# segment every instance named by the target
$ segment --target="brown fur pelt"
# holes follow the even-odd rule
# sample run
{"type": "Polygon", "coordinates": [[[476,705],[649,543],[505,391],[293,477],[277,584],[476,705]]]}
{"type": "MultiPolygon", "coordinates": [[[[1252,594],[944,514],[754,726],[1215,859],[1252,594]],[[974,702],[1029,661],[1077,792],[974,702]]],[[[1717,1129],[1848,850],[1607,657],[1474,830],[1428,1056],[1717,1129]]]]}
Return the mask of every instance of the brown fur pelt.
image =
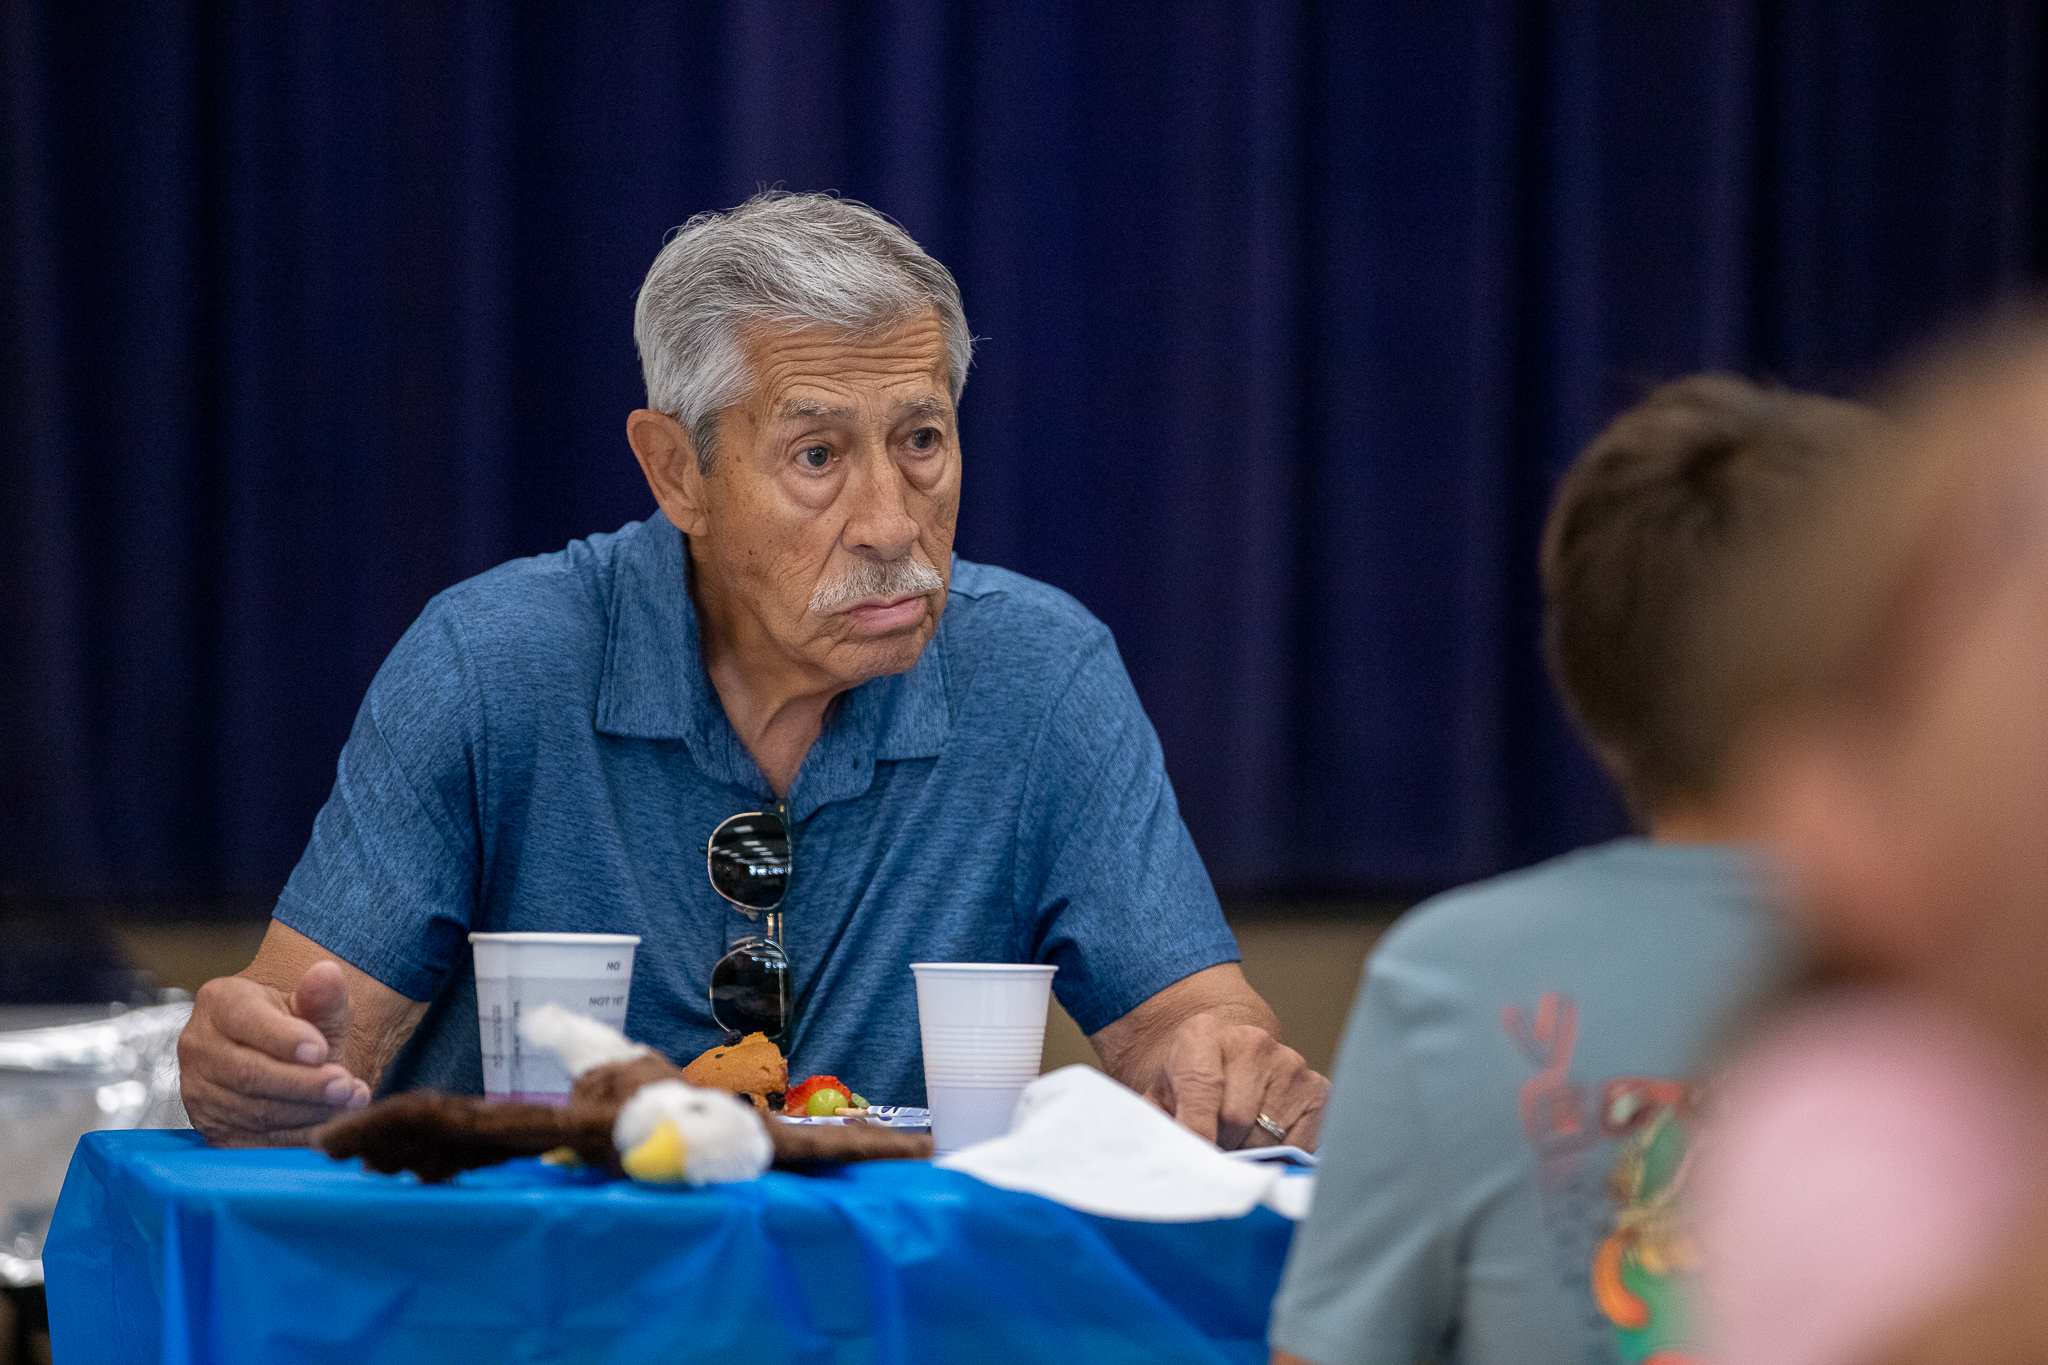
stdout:
{"type": "Polygon", "coordinates": [[[633,1060],[593,1067],[574,1080],[571,1089],[571,1106],[588,1105],[608,1109],[614,1116],[627,1100],[643,1086],[656,1081],[686,1079],[685,1072],[658,1054],[650,1053],[633,1060]]]}
{"type": "MultiPolygon", "coordinates": [[[[620,1109],[645,1083],[682,1077],[682,1071],[656,1055],[594,1068],[575,1081],[569,1104],[561,1107],[515,1102],[488,1103],[480,1098],[420,1090],[384,1098],[361,1112],[334,1120],[318,1133],[318,1146],[335,1158],[361,1157],[368,1168],[388,1174],[410,1169],[426,1182],[443,1182],[458,1172],[569,1147],[584,1162],[618,1176],[621,1172],[611,1133],[620,1109]]],[[[921,1159],[933,1154],[930,1137],[867,1125],[794,1125],[767,1118],[776,1168],[804,1172],[839,1163],[885,1159],[921,1159]]]]}
{"type": "Polygon", "coordinates": [[[934,1155],[932,1137],[855,1121],[840,1125],[803,1125],[770,1118],[765,1120],[774,1150],[774,1168],[808,1174],[820,1168],[843,1163],[896,1159],[926,1159],[934,1155]]]}
{"type": "Polygon", "coordinates": [[[388,1174],[409,1170],[428,1182],[441,1182],[462,1171],[571,1146],[584,1162],[617,1172],[617,1155],[612,1146],[611,1131],[618,1109],[574,1104],[562,1107],[525,1103],[488,1103],[479,1097],[416,1090],[379,1100],[363,1111],[331,1122],[317,1134],[320,1147],[335,1158],[361,1157],[369,1169],[388,1174]]]}

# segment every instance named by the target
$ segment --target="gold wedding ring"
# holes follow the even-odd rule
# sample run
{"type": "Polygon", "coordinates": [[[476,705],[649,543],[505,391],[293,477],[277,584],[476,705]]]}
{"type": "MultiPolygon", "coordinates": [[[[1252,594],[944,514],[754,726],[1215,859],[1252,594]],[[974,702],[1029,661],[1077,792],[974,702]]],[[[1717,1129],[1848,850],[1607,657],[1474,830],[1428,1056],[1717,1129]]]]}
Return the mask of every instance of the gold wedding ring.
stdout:
{"type": "Polygon", "coordinates": [[[1258,1114],[1255,1121],[1256,1125],[1272,1138],[1277,1143],[1284,1143],[1286,1139],[1286,1129],[1272,1120],[1269,1116],[1262,1112],[1258,1114]]]}

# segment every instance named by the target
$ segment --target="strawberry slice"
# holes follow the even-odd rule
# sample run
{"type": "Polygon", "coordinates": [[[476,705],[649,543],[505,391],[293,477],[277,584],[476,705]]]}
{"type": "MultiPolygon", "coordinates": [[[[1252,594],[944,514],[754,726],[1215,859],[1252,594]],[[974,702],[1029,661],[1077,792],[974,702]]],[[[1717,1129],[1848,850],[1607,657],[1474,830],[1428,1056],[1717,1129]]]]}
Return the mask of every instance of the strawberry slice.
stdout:
{"type": "Polygon", "coordinates": [[[792,1116],[805,1116],[809,1111],[808,1107],[811,1096],[822,1090],[830,1089],[838,1092],[849,1100],[853,1093],[852,1089],[833,1075],[813,1075],[789,1090],[785,1098],[785,1114],[792,1116]]]}

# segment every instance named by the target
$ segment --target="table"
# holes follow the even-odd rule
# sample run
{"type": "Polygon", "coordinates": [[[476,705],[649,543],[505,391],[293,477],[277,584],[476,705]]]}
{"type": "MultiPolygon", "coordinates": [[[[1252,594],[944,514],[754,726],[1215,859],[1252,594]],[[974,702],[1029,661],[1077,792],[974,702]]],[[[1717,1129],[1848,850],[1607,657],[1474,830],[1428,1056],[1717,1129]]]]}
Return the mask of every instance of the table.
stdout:
{"type": "Polygon", "coordinates": [[[524,1161],[466,1175],[441,1188],[381,1175],[304,1150],[212,1151],[192,1132],[136,1131],[86,1134],[74,1155],[44,1253],[54,1352],[65,1365],[111,1362],[306,1361],[795,1361],[926,1364],[950,1360],[1264,1362],[1266,1321],[1293,1225],[1263,1207],[1241,1219],[1197,1224],[1145,1224],[1094,1217],[917,1161],[857,1164],[817,1178],[771,1172],[756,1182],[697,1190],[651,1189],[524,1161]]]}

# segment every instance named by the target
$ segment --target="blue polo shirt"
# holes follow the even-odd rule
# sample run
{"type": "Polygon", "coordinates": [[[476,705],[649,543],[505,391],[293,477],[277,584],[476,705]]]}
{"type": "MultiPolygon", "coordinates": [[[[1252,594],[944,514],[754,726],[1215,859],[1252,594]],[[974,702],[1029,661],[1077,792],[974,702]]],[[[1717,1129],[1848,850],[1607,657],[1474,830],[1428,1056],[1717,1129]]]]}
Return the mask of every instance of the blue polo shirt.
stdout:
{"type": "MultiPolygon", "coordinates": [[[[487,572],[436,596],[377,673],[340,758],[336,784],[276,908],[275,918],[429,1009],[383,1087],[482,1092],[476,989],[466,934],[474,930],[589,931],[639,934],[626,1032],[682,1062],[723,1039],[709,1012],[708,972],[730,942],[758,928],[711,889],[703,850],[718,822],[774,802],[768,783],[734,731],[701,664],[684,537],[661,515],[487,572]]],[[[1106,628],[1064,593],[1016,574],[956,559],[942,624],[912,670],[867,682],[836,699],[788,794],[794,866],[783,910],[799,1010],[790,1048],[792,1074],[834,1073],[878,1103],[924,1103],[912,960],[1055,963],[1054,991],[1084,1031],[1095,1032],[1174,981],[1239,954],[1179,813],[1158,745],[1106,628]]]]}

